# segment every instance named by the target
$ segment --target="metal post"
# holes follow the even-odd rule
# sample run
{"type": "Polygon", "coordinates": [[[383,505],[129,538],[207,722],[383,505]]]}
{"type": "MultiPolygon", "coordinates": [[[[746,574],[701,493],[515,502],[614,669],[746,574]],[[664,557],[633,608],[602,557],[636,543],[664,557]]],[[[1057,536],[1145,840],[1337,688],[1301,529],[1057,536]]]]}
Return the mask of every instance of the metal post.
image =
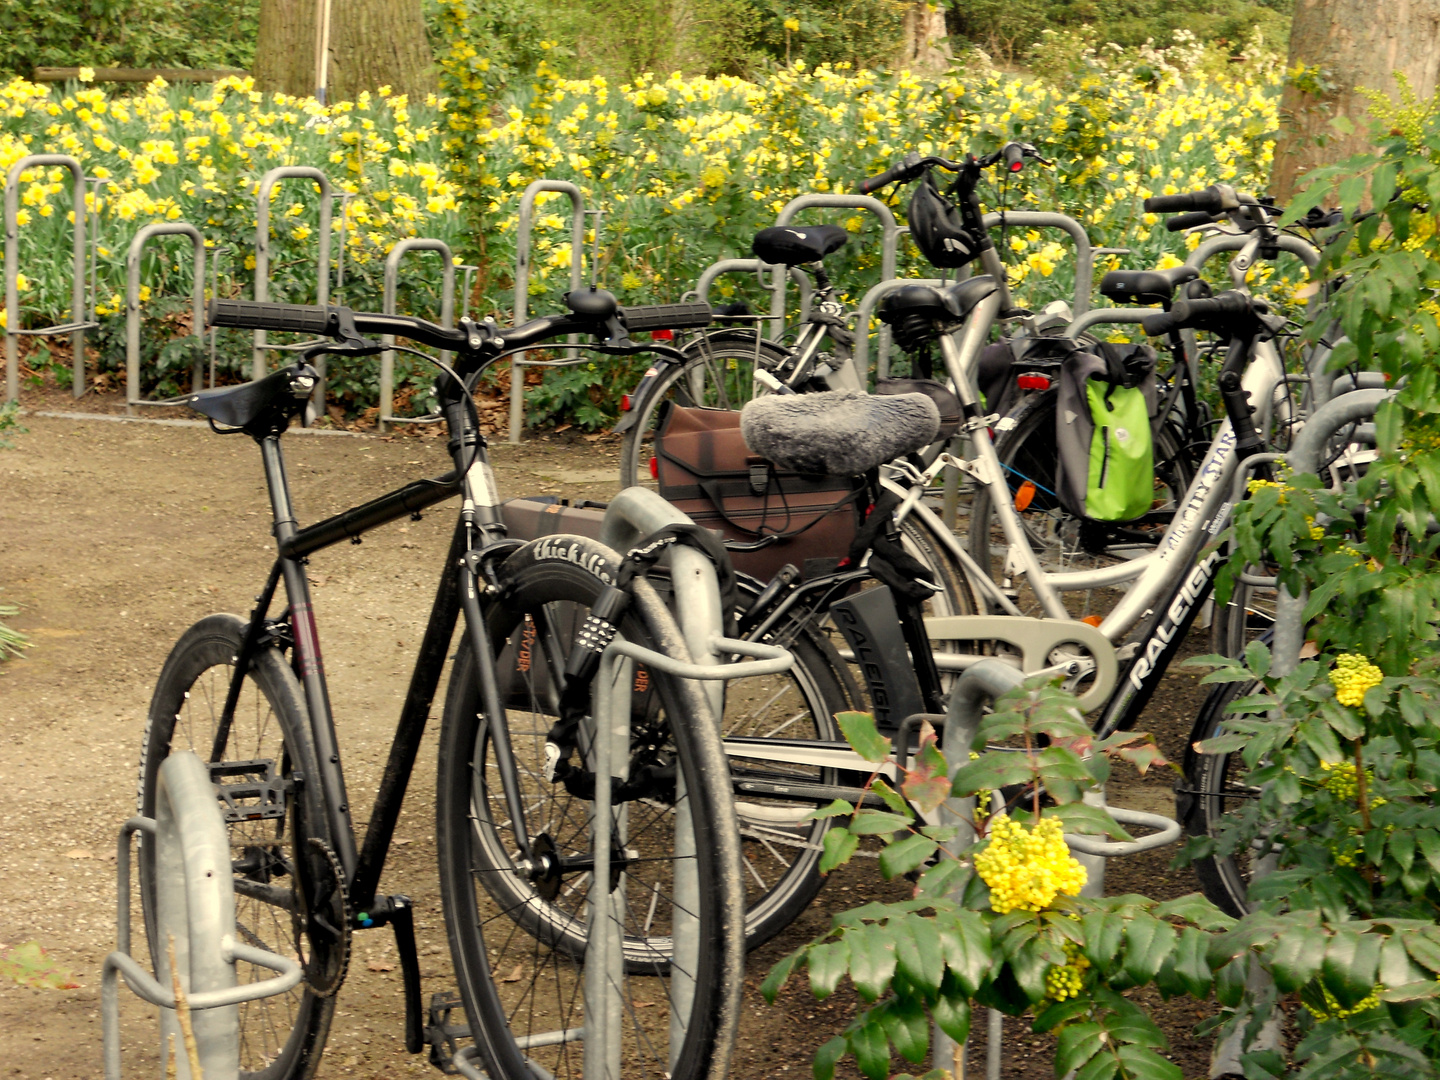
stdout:
{"type": "MultiPolygon", "coordinates": [[[[703,271],[694,288],[687,296],[693,295],[698,300],[708,302],[709,289],[717,278],[725,274],[736,273],[750,273],[755,275],[763,288],[773,293],[775,288],[773,277],[770,285],[765,282],[764,272],[769,269],[779,269],[756,259],[724,259],[713,264],[703,271]]],[[[801,294],[801,321],[809,317],[813,293],[813,284],[809,276],[797,267],[789,267],[789,277],[796,282],[801,294]]]]}
{"type": "MultiPolygon", "coordinates": [[[[332,189],[329,179],[319,170],[313,167],[289,166],[271,169],[262,176],[257,193],[254,299],[258,302],[269,301],[270,247],[269,227],[271,193],[275,185],[283,179],[309,179],[315,182],[320,194],[316,303],[321,306],[328,304],[332,207],[331,202],[332,189]]],[[[266,331],[255,330],[252,359],[252,379],[259,380],[266,372],[266,331]]],[[[314,398],[323,405],[325,389],[325,363],[323,355],[315,361],[319,376],[314,398]]]]}
{"type": "MultiPolygon", "coordinates": [[[[126,255],[127,280],[126,299],[126,354],[127,366],[126,389],[127,414],[135,415],[137,405],[158,404],[140,400],[140,289],[141,261],[146,244],[155,236],[183,235],[191,238],[193,246],[192,334],[203,347],[205,324],[205,243],[203,235],[195,226],[184,222],[161,222],[144,226],[133,238],[126,255]]],[[[203,351],[197,350],[192,379],[192,390],[197,391],[204,386],[204,368],[203,351]]]]}
{"type": "Polygon", "coordinates": [[[463,321],[469,315],[471,294],[475,274],[479,269],[478,265],[462,264],[457,268],[463,271],[463,280],[460,317],[463,321]]]}
{"type": "Polygon", "coordinates": [[[584,970],[584,1080],[620,1080],[621,1039],[624,1021],[621,988],[624,984],[623,931],[625,892],[623,879],[611,889],[611,852],[626,839],[612,835],[620,822],[611,819],[611,776],[625,780],[629,758],[630,694],[635,663],[616,651],[605,655],[597,681],[592,756],[594,774],[599,778],[594,795],[592,834],[593,866],[588,907],[589,923],[584,970]]]}
{"type": "MultiPolygon", "coordinates": [[[[210,254],[211,282],[210,294],[212,298],[218,298],[218,267],[221,256],[232,254],[232,249],[229,245],[216,247],[210,254]]],[[[214,389],[216,383],[216,359],[218,328],[211,326],[209,334],[209,359],[208,388],[214,389]]]]}
{"type": "Polygon", "coordinates": [[[76,158],[66,155],[41,154],[24,156],[10,167],[5,186],[5,300],[6,322],[6,401],[18,400],[19,380],[18,337],[23,336],[57,336],[69,332],[72,342],[72,395],[77,398],[84,393],[84,331],[96,325],[86,321],[85,300],[86,254],[85,225],[86,220],[85,181],[82,167],[76,158]],[[56,166],[68,168],[72,175],[73,213],[71,322],[31,330],[21,330],[19,326],[18,277],[19,273],[18,224],[20,175],[28,170],[56,166]]]}
{"type": "MultiPolygon", "coordinates": [[[[810,207],[849,208],[868,211],[880,220],[882,228],[881,280],[895,278],[900,228],[890,208],[876,198],[868,196],[811,194],[794,198],[783,207],[775,222],[777,226],[789,224],[800,210],[810,207]]],[[[772,317],[771,338],[778,341],[784,333],[785,299],[785,279],[778,274],[773,294],[771,313],[772,317]]],[[[891,336],[889,326],[881,327],[879,348],[881,357],[888,361],[891,336]]],[[[861,365],[857,355],[856,364],[859,371],[861,365]]]]}
{"type": "MultiPolygon", "coordinates": [[[[580,188],[571,182],[539,179],[527,186],[521,200],[517,230],[517,243],[513,317],[515,325],[521,325],[528,316],[528,306],[532,220],[535,197],[542,192],[558,192],[568,196],[572,205],[572,228],[570,274],[572,291],[581,288],[584,241],[584,196],[580,188]]],[[[509,443],[519,444],[524,421],[524,368],[527,354],[523,352],[512,357],[510,409],[509,414],[509,443]]]]}
{"type": "MultiPolygon", "coordinates": [[[[410,238],[396,242],[385,260],[382,313],[394,315],[397,298],[399,260],[409,251],[433,251],[439,253],[443,260],[441,300],[441,325],[447,329],[453,327],[455,268],[450,247],[440,239],[410,238]]],[[[385,433],[387,423],[414,423],[420,418],[394,418],[393,413],[393,373],[394,351],[387,347],[381,353],[379,414],[376,429],[381,433],[385,433]]],[[[394,335],[382,335],[382,344],[393,347],[394,335]]],[[[450,359],[449,351],[442,351],[441,360],[448,364],[450,359]]]]}

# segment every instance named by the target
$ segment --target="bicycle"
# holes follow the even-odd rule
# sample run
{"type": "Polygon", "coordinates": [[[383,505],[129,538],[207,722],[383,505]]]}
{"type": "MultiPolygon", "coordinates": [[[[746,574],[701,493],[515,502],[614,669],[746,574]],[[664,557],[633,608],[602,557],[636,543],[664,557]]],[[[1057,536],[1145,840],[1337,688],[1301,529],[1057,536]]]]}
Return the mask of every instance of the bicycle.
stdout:
{"type": "MultiPolygon", "coordinates": [[[[475,1048],[492,1080],[619,1075],[622,1067],[697,1079],[721,1074],[736,1028],[743,959],[738,831],[711,699],[701,688],[684,639],[647,577],[644,553],[626,559],[588,539],[562,535],[527,544],[505,538],[494,483],[469,388],[489,363],[567,332],[595,334],[599,352],[640,352],[628,334],[657,326],[700,325],[710,313],[697,304],[620,310],[611,294],[590,290],[569,294],[569,312],[506,329],[466,319],[453,331],[410,317],[356,313],[346,308],[214,301],[211,324],[319,335],[298,363],[253,383],[185,396],[217,432],[249,435],[259,446],[271,502],[278,555],[248,619],[215,614],[187,629],[169,655],[151,704],[140,771],[139,809],[152,815],[160,764],[172,749],[194,749],[208,764],[229,829],[238,906],[236,937],[302,961],[305,982],[291,994],[241,1006],[243,1075],[271,1080],[312,1076],[318,1066],[356,931],[389,925],[394,933],[406,991],[406,1048],[423,1049],[419,972],[410,900],[376,892],[429,709],[461,614],[464,624],[441,719],[436,831],[446,929],[475,1048]],[[363,839],[354,831],[305,566],[321,550],[459,495],[462,503],[385,771],[363,839]],[[398,335],[453,355],[436,385],[455,466],[301,529],[291,504],[279,439],[309,399],[317,377],[309,361],[324,352],[363,357],[381,350],[374,334],[398,335]],[[287,605],[270,614],[282,582],[287,605]]],[[[156,867],[142,848],[141,885],[153,952],[156,867]]],[[[454,1064],[474,1072],[468,1047],[454,1064]]]]}

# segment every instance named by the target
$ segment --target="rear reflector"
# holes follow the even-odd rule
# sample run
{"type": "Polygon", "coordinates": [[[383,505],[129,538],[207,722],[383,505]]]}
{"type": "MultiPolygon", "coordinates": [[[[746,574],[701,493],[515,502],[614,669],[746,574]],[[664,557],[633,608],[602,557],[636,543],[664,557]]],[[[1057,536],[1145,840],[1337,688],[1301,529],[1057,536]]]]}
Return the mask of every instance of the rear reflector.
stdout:
{"type": "Polygon", "coordinates": [[[651,331],[652,340],[669,341],[674,341],[674,331],[669,329],[651,331]]]}
{"type": "Polygon", "coordinates": [[[629,394],[622,394],[621,405],[622,411],[629,412],[632,408],[632,400],[629,394]]]}
{"type": "Polygon", "coordinates": [[[1051,379],[1043,374],[1031,373],[1017,375],[1017,386],[1023,390],[1047,390],[1051,385],[1051,379]]]}
{"type": "Polygon", "coordinates": [[[649,467],[650,473],[653,478],[658,480],[658,458],[652,457],[649,463],[649,467]]]}

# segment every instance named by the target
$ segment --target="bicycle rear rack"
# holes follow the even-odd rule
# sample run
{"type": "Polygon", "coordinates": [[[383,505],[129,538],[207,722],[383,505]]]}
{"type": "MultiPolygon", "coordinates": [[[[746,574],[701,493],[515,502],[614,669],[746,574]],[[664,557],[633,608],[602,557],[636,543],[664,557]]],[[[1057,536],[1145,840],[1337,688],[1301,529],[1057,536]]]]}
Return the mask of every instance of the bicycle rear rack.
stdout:
{"type": "Polygon", "coordinates": [[[118,987],[120,977],[135,994],[161,1009],[161,1061],[173,1053],[175,1076],[181,1080],[193,1077],[186,1042],[193,1046],[194,1058],[206,1080],[228,1080],[239,1076],[239,1003],[287,992],[302,980],[300,963],[235,940],[235,899],[229,839],[208,768],[191,752],[171,753],[159,769],[156,818],[133,817],[121,827],[117,850],[117,948],[103,961],[101,997],[105,1080],[119,1080],[121,1074],[118,987]],[[169,986],[149,973],[131,956],[130,913],[130,839],[139,831],[153,847],[156,941],[151,942],[152,956],[170,955],[173,968],[169,986]],[[235,963],[240,960],[278,972],[276,977],[237,985],[235,963]]]}

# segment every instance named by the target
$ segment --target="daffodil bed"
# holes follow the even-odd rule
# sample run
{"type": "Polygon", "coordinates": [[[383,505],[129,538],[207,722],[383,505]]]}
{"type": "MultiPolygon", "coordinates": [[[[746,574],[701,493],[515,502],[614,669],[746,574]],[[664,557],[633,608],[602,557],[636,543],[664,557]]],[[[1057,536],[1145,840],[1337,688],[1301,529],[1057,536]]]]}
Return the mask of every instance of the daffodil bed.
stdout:
{"type": "MultiPolygon", "coordinates": [[[[908,150],[950,154],[991,149],[1011,137],[1033,142],[1058,165],[1029,170],[986,198],[987,207],[1063,209],[1084,221],[1095,244],[1131,248],[1126,266],[1156,265],[1184,255],[1184,242],[1141,211],[1142,197],[1223,181],[1258,191],[1270,166],[1282,69],[1272,57],[1210,74],[1202,54],[1161,72],[1094,58],[1064,87],[989,73],[955,72],[936,81],[898,74],[789,67],[759,81],[649,76],[622,85],[563,79],[546,67],[495,92],[493,73],[459,26],[444,61],[447,96],[414,103],[385,92],[325,107],[312,100],[261,94],[241,79],[185,89],[156,82],[129,97],[82,84],[56,89],[17,80],[0,89],[0,168],[28,153],[70,153],[105,184],[89,196],[99,213],[98,375],[123,366],[124,253],[133,234],[148,221],[186,220],[202,228],[210,245],[232,248],[218,258],[221,294],[252,296],[255,196],[261,175],[280,165],[316,165],[348,194],[331,227],[344,230],[344,284],[330,294],[358,308],[379,308],[383,255],[402,236],[438,236],[464,260],[480,264],[471,310],[504,319],[510,308],[518,202],[525,186],[538,176],[574,180],[602,210],[600,279],[626,302],[673,301],[714,259],[747,255],[751,236],[798,193],[846,191],[908,150]]],[[[21,305],[29,327],[69,317],[69,174],[48,168],[25,173],[20,190],[21,305]]],[[[147,393],[177,392],[191,362],[166,343],[185,334],[189,260],[180,240],[153,243],[143,268],[146,327],[144,382],[147,393]]],[[[291,180],[278,186],[272,201],[272,297],[313,303],[318,198],[311,183],[291,180]]],[[[554,372],[532,391],[531,418],[604,426],[630,376],[607,362],[554,372]]],[[[1073,276],[1061,237],[1010,229],[1003,244],[1021,295],[1032,304],[1071,294],[1073,276]]],[[[536,223],[531,312],[554,311],[569,284],[569,205],[542,195],[536,223]]],[[[857,240],[831,261],[852,302],[878,279],[878,226],[864,213],[832,211],[857,240]]],[[[401,272],[400,310],[438,312],[439,273],[434,256],[414,256],[401,272]]],[[[337,367],[334,402],[351,414],[375,404],[378,377],[372,360],[337,367]]],[[[242,334],[221,343],[220,374],[242,378],[248,354],[242,334]]],[[[401,363],[398,390],[407,400],[430,375],[401,363]]],[[[914,251],[906,251],[900,273],[927,273],[914,251]]],[[[733,279],[719,284],[721,296],[746,287],[733,279]]]]}

